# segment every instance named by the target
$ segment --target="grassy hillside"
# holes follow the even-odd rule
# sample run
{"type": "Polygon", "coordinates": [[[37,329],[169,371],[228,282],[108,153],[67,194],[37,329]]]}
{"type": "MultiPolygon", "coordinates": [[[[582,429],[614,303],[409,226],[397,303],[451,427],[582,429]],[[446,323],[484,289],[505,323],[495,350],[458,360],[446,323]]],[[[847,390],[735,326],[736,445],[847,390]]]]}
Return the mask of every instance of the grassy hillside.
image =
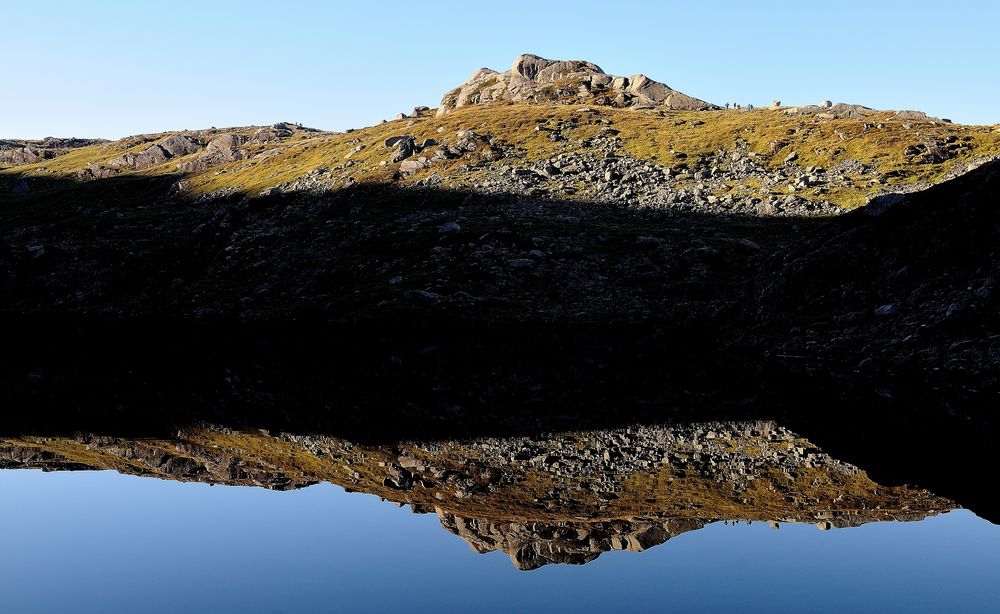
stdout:
{"type": "MultiPolygon", "coordinates": [[[[674,170],[679,187],[696,181],[691,172],[727,161],[729,152],[741,150],[763,168],[775,170],[792,165],[806,173],[836,168],[844,169],[844,181],[822,190],[801,192],[803,196],[850,208],[899,186],[935,183],[986,157],[1000,155],[1000,127],[954,125],[936,120],[900,120],[887,113],[855,119],[823,119],[814,115],[798,116],[771,109],[749,111],[642,111],[595,107],[497,104],[465,107],[436,118],[432,113],[345,133],[298,132],[277,142],[243,145],[241,158],[185,175],[177,166],[198,157],[202,152],[176,158],[144,170],[113,169],[114,174],[175,175],[182,183],[177,187],[190,194],[240,193],[252,196],[311,177],[321,177],[326,190],[356,183],[418,182],[436,172],[445,187],[475,187],[481,175],[497,163],[515,167],[537,165],[556,156],[585,150],[591,140],[603,137],[612,140],[615,154],[674,170]],[[401,180],[384,141],[392,136],[410,135],[419,143],[428,138],[438,142],[423,155],[454,143],[458,130],[469,130],[503,145],[496,152],[487,147],[455,159],[442,160],[401,180]]],[[[254,127],[139,136],[78,149],[43,163],[0,170],[0,181],[24,178],[35,187],[49,180],[84,180],[88,168],[101,168],[127,153],[136,154],[173,134],[185,134],[204,144],[229,132],[250,139],[254,127]]],[[[786,185],[764,185],[753,177],[712,187],[715,192],[748,195],[785,194],[786,185]]],[[[571,198],[589,198],[588,185],[575,185],[571,198]]]]}

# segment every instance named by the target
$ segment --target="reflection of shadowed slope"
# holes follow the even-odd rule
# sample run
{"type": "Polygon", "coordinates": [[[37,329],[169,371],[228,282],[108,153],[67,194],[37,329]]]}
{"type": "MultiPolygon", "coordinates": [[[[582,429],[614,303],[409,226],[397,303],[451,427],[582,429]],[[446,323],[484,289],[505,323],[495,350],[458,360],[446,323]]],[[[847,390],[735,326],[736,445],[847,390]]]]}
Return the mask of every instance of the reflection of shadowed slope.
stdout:
{"type": "Polygon", "coordinates": [[[224,429],[190,429],[170,439],[134,439],[89,435],[66,438],[23,437],[0,440],[0,467],[55,470],[112,469],[126,473],[177,480],[290,489],[327,481],[414,507],[415,512],[436,512],[445,528],[467,540],[476,551],[505,551],[520,569],[533,569],[549,563],[585,563],[610,550],[643,551],[679,534],[719,520],[744,520],[817,523],[821,528],[854,527],[868,522],[918,520],[955,507],[954,503],[917,488],[877,484],[858,468],[834,459],[794,433],[769,422],[724,423],[716,422],[662,427],[636,427],[549,436],[367,445],[324,436],[232,432],[224,429]]]}

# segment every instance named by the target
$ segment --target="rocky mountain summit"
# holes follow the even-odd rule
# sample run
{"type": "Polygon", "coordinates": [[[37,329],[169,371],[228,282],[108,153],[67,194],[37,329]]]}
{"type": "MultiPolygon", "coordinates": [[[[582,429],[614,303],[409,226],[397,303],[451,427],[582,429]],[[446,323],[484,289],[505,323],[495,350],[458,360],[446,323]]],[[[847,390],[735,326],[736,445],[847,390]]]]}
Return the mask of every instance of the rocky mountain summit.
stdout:
{"type": "Polygon", "coordinates": [[[499,72],[486,68],[479,69],[463,84],[445,94],[437,111],[439,116],[463,106],[499,102],[542,104],[589,104],[637,109],[660,107],[677,110],[698,110],[719,109],[716,105],[689,96],[640,74],[627,77],[608,75],[595,63],[579,60],[548,60],[535,55],[525,54],[515,59],[510,70],[499,72]]]}

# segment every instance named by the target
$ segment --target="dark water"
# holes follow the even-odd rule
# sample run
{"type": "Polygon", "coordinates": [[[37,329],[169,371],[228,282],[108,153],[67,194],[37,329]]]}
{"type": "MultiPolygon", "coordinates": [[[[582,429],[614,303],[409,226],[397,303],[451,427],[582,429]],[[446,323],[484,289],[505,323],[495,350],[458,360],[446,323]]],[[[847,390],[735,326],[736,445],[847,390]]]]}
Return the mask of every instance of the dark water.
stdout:
{"type": "Polygon", "coordinates": [[[232,612],[485,611],[996,612],[1000,603],[1000,528],[953,500],[917,484],[879,483],[865,469],[831,456],[797,434],[773,423],[753,422],[634,428],[531,437],[364,445],[332,437],[196,428],[163,440],[86,435],[0,439],[0,521],[3,549],[0,578],[3,612],[232,612]]]}

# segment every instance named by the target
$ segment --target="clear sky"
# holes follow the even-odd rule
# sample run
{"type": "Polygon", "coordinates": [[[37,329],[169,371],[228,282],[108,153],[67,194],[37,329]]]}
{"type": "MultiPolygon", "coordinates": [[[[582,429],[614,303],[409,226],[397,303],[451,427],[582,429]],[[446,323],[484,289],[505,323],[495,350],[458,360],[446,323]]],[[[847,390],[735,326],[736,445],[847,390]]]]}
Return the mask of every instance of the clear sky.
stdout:
{"type": "Polygon", "coordinates": [[[0,0],[3,28],[0,97],[0,137],[87,136],[113,138],[139,133],[290,121],[327,129],[367,126],[418,105],[436,106],[443,92],[461,83],[480,65],[506,70],[518,54],[529,52],[556,59],[588,59],[616,74],[644,73],[686,93],[709,101],[764,105],[777,98],[788,104],[813,103],[828,99],[884,108],[916,109],[964,123],[1000,123],[1000,3],[995,0],[842,1],[827,3],[760,0],[613,1],[479,0],[379,1],[135,0],[0,0]]]}

